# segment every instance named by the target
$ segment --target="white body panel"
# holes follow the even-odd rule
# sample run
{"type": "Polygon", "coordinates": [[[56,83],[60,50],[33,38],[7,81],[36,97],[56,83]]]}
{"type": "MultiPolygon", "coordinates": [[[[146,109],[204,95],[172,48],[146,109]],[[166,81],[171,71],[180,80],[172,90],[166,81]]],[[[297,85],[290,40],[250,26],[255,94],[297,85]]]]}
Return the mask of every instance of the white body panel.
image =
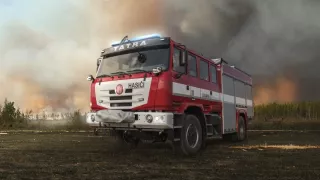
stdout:
{"type": "Polygon", "coordinates": [[[252,107],[252,100],[247,100],[244,98],[233,96],[226,94],[221,93],[213,91],[212,90],[212,95],[210,95],[210,90],[206,89],[189,86],[190,88],[190,90],[186,90],[185,86],[187,86],[187,85],[179,83],[173,82],[173,90],[172,88],[173,95],[178,96],[199,98],[200,99],[204,99],[219,102],[225,102],[238,105],[245,105],[246,102],[248,107],[252,107]],[[203,97],[203,94],[208,94],[210,98],[203,97]],[[192,96],[191,90],[195,91],[194,92],[194,95],[192,96]],[[201,93],[201,97],[200,95],[201,93]]]}

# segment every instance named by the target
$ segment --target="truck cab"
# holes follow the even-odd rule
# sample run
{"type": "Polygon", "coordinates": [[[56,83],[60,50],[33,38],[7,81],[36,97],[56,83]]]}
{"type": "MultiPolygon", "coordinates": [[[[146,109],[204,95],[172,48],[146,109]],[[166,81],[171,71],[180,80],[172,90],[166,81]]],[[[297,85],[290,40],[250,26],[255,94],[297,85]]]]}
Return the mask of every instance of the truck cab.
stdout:
{"type": "Polygon", "coordinates": [[[168,97],[170,94],[170,78],[171,74],[170,69],[170,38],[157,38],[153,37],[141,40],[133,40],[128,43],[120,44],[114,44],[113,47],[103,50],[99,59],[97,70],[96,78],[91,85],[91,109],[95,111],[96,110],[107,109],[112,110],[116,109],[136,111],[155,111],[170,110],[170,98],[156,98],[159,97],[168,97]]]}
{"type": "Polygon", "coordinates": [[[120,142],[131,147],[142,141],[163,142],[167,140],[171,141],[174,147],[187,155],[196,153],[205,147],[205,141],[210,138],[222,138],[227,135],[235,136],[239,140],[245,140],[248,114],[246,94],[241,99],[242,106],[236,106],[236,98],[235,94],[227,96],[229,103],[224,103],[224,91],[232,91],[229,86],[224,88],[223,80],[228,79],[224,75],[240,81],[243,87],[251,87],[251,77],[243,72],[232,68],[228,70],[229,66],[215,60],[208,59],[187,48],[183,45],[174,41],[169,37],[163,37],[156,34],[130,39],[126,37],[120,42],[114,44],[109,48],[103,49],[97,62],[97,69],[95,77],[89,75],[87,80],[91,82],[91,96],[90,100],[91,112],[87,114],[86,121],[89,125],[97,129],[107,129],[111,131],[118,137],[120,142]],[[233,106],[230,106],[231,97],[233,97],[233,106]],[[228,66],[225,73],[223,72],[224,66],[228,66]],[[224,116],[233,119],[224,120],[224,116]],[[233,116],[227,115],[231,112],[235,114],[233,116]]]}

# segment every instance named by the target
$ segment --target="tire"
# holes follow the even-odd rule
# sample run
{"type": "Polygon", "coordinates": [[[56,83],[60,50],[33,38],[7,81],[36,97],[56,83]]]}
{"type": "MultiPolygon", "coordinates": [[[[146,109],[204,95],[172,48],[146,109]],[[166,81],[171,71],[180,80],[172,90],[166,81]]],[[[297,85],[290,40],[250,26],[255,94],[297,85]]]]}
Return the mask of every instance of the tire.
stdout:
{"type": "Polygon", "coordinates": [[[230,142],[239,142],[243,141],[247,139],[247,131],[244,118],[241,116],[239,116],[238,125],[238,129],[236,133],[228,134],[224,134],[223,136],[223,140],[230,142]]]}
{"type": "Polygon", "coordinates": [[[185,155],[194,155],[198,153],[201,149],[203,147],[203,143],[202,128],[200,122],[196,116],[189,114],[190,115],[186,115],[184,120],[182,130],[181,128],[180,141],[175,145],[177,146],[178,145],[179,147],[179,151],[183,153],[185,155]]]}
{"type": "Polygon", "coordinates": [[[236,142],[237,141],[243,141],[247,139],[247,131],[244,118],[241,116],[239,116],[238,124],[238,128],[237,133],[236,133],[234,138],[236,142]]]}

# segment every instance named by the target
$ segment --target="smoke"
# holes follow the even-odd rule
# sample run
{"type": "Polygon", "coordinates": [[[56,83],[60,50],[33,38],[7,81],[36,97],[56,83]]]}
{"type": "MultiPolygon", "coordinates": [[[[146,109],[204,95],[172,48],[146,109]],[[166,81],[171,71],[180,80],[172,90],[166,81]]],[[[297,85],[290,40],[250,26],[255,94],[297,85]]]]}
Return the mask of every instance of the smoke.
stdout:
{"type": "Polygon", "coordinates": [[[22,12],[19,17],[15,16],[6,21],[0,21],[0,99],[8,98],[16,102],[20,107],[37,111],[47,108],[57,111],[77,109],[85,111],[89,110],[89,84],[85,79],[88,74],[95,74],[95,63],[102,49],[109,46],[111,42],[118,41],[126,35],[130,37],[157,32],[171,37],[208,57],[225,57],[226,60],[252,74],[254,78],[256,99],[263,97],[263,92],[269,96],[262,102],[267,102],[281,100],[290,101],[315,98],[305,89],[311,89],[320,85],[315,82],[300,84],[311,77],[318,79],[317,66],[320,52],[316,49],[320,43],[320,21],[317,15],[320,9],[319,2],[309,0],[272,1],[234,0],[201,0],[197,1],[189,0],[146,0],[142,1],[130,0],[70,0],[64,1],[60,0],[39,4],[39,1],[31,0],[27,4],[20,0],[10,2],[4,1],[5,6],[2,12],[22,12]],[[19,11],[15,5],[23,3],[23,11],[19,11]],[[285,96],[287,92],[293,92],[289,97],[285,96]],[[279,88],[284,82],[290,83],[279,88]]]}
{"type": "MultiPolygon", "coordinates": [[[[161,17],[158,10],[149,7],[158,7],[158,1],[150,1],[146,3],[140,3],[139,8],[131,8],[137,5],[134,0],[127,0],[124,6],[124,1],[110,1],[98,0],[94,1],[74,0],[51,2],[51,5],[39,4],[38,1],[33,0],[27,3],[44,7],[43,11],[37,12],[32,12],[33,6],[28,6],[30,9],[23,15],[32,14],[32,18],[39,16],[45,17],[43,24],[39,25],[39,22],[33,22],[29,20],[13,18],[2,24],[0,35],[0,83],[1,87],[0,94],[0,99],[8,98],[12,101],[16,102],[22,109],[31,109],[36,112],[46,109],[46,110],[63,112],[78,109],[85,111],[89,110],[90,84],[85,80],[88,74],[94,74],[96,61],[102,49],[109,46],[112,41],[121,39],[124,35],[133,36],[156,31],[160,26],[159,22],[161,17]]],[[[21,1],[16,1],[12,3],[21,3],[21,1]]]]}
{"type": "Polygon", "coordinates": [[[3,87],[0,94],[1,99],[5,97],[16,102],[19,106],[37,111],[44,108],[53,108],[54,110],[65,109],[72,109],[81,108],[88,104],[85,100],[78,99],[80,97],[85,97],[89,94],[85,92],[90,89],[82,82],[85,78],[84,74],[87,70],[89,74],[91,69],[85,69],[91,65],[90,60],[95,53],[93,46],[80,46],[77,41],[69,40],[61,40],[50,37],[36,31],[20,23],[10,23],[5,27],[4,32],[6,35],[1,48],[1,74],[3,77],[1,86],[3,87]]]}
{"type": "Polygon", "coordinates": [[[168,20],[168,25],[175,27],[173,34],[184,43],[188,44],[192,48],[200,52],[209,57],[223,57],[229,62],[253,75],[255,90],[254,88],[255,99],[258,103],[281,102],[289,102],[303,100],[311,100],[320,99],[320,95],[312,93],[312,89],[320,89],[318,68],[320,67],[320,53],[317,49],[320,44],[320,20],[318,17],[320,10],[320,2],[315,0],[266,1],[246,0],[242,1],[226,0],[217,0],[213,1],[207,0],[198,1],[194,4],[193,1],[176,0],[171,2],[170,7],[176,7],[173,12],[169,7],[168,20]],[[179,13],[172,22],[172,18],[177,12],[179,13]]]}

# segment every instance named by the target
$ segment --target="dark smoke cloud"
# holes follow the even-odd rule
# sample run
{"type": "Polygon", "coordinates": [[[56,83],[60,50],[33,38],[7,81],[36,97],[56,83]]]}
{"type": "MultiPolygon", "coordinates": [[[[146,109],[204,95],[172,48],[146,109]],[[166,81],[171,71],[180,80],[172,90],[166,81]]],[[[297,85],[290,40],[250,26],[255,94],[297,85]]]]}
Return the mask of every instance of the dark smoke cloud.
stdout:
{"type": "MultiPolygon", "coordinates": [[[[170,2],[167,8],[168,14],[168,25],[174,28],[171,32],[176,38],[209,57],[223,57],[231,63],[253,75],[256,87],[265,86],[273,86],[277,78],[284,77],[287,81],[294,82],[297,93],[293,100],[311,100],[320,99],[320,94],[310,93],[314,88],[319,89],[320,85],[319,81],[320,75],[318,72],[319,64],[320,51],[317,50],[320,44],[320,18],[319,20],[320,5],[320,1],[303,0],[273,1],[269,0],[265,1],[259,0],[236,1],[232,0],[222,1],[217,0],[213,1],[207,0],[198,1],[194,3],[191,1],[178,0],[170,2]],[[176,18],[172,21],[173,15],[176,18]],[[177,11],[179,15],[175,16],[177,11]]],[[[272,100],[277,101],[277,99],[269,99],[272,100]]]]}
{"type": "Polygon", "coordinates": [[[196,2],[192,0],[176,0],[174,1],[166,0],[166,15],[168,31],[170,35],[189,46],[189,47],[198,51],[209,57],[220,57],[225,51],[230,40],[239,33],[242,27],[254,10],[253,4],[246,0],[241,1],[219,0],[202,0],[196,2]]]}

